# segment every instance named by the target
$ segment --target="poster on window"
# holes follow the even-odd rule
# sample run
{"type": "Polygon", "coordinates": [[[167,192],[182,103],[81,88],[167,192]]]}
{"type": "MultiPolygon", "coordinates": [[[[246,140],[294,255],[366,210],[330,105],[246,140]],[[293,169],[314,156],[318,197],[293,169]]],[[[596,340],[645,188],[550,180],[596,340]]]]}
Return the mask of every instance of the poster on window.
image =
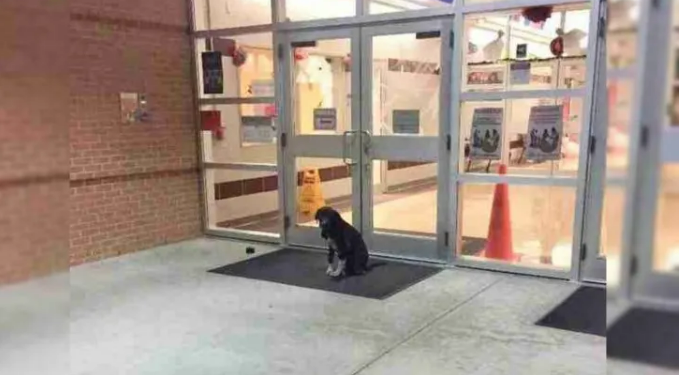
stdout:
{"type": "Polygon", "coordinates": [[[215,51],[210,52],[203,52],[201,55],[201,59],[203,75],[203,90],[204,94],[221,94],[224,92],[223,79],[223,73],[222,56],[221,52],[215,51]]]}
{"type": "Polygon", "coordinates": [[[528,144],[526,148],[526,159],[535,161],[556,160],[560,159],[561,155],[561,144],[563,136],[563,105],[545,105],[532,107],[530,111],[528,129],[528,144]]]}
{"type": "Polygon", "coordinates": [[[503,108],[478,108],[474,110],[472,121],[469,158],[473,160],[498,160],[501,158],[502,146],[502,134],[503,108]]]}
{"type": "Polygon", "coordinates": [[[242,142],[245,143],[269,144],[274,142],[275,128],[271,117],[261,116],[244,116],[241,118],[242,124],[242,142]]]}

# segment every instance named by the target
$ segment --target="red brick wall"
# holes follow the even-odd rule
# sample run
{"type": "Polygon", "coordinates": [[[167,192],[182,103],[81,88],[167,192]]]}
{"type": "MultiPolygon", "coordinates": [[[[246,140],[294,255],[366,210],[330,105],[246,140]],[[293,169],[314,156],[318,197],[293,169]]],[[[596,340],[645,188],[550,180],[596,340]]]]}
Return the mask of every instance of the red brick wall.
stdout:
{"type": "Polygon", "coordinates": [[[68,105],[67,50],[68,10],[63,2],[35,0],[1,0],[0,5],[0,284],[41,276],[68,268],[68,105]]]}
{"type": "Polygon", "coordinates": [[[71,0],[69,45],[70,128],[70,259],[71,265],[144,249],[166,243],[199,236],[201,232],[202,200],[200,196],[192,86],[191,52],[185,0],[71,0]],[[146,93],[151,119],[148,123],[125,124],[120,121],[119,92],[146,93]]]}

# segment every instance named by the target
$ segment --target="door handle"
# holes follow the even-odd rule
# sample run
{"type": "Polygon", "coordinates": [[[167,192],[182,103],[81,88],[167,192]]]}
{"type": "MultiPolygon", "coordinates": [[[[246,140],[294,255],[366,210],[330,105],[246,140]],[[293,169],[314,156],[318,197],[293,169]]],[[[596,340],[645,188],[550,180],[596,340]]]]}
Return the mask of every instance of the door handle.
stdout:
{"type": "Polygon", "coordinates": [[[372,137],[371,133],[367,130],[361,130],[360,132],[365,135],[365,136],[367,140],[366,142],[363,142],[364,154],[366,157],[367,164],[371,163],[370,162],[370,152],[372,145],[372,137]]]}
{"type": "Polygon", "coordinates": [[[351,130],[343,132],[342,139],[342,162],[348,166],[353,166],[357,164],[357,163],[352,160],[351,158],[347,158],[347,136],[350,134],[355,134],[359,131],[353,130],[351,130]],[[349,160],[348,162],[346,161],[349,160]]]}

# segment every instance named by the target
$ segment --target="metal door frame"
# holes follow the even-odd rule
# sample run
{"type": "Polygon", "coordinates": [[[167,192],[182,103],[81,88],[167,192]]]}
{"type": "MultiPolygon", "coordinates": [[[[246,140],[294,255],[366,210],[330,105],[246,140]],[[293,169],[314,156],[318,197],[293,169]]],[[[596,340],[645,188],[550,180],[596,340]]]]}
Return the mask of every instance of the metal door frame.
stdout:
{"type": "MultiPolygon", "coordinates": [[[[447,137],[450,121],[448,108],[450,87],[450,70],[442,68],[439,96],[439,135],[435,137],[413,137],[371,136],[372,122],[372,84],[371,73],[367,70],[372,70],[372,38],[378,36],[431,31],[441,31],[441,67],[449,67],[452,56],[451,43],[452,19],[439,18],[435,20],[378,25],[336,27],[322,30],[300,30],[280,32],[277,43],[281,68],[280,97],[281,135],[284,165],[288,166],[284,172],[284,191],[285,199],[284,212],[285,244],[309,247],[325,247],[317,229],[295,227],[294,222],[297,204],[297,188],[295,160],[299,156],[339,158],[346,147],[350,147],[350,159],[355,163],[352,167],[352,217],[354,226],[361,229],[373,253],[384,256],[413,260],[444,263],[446,259],[445,229],[448,220],[446,210],[437,210],[437,237],[389,235],[374,234],[372,223],[372,151],[394,155],[402,154],[405,159],[434,159],[442,150],[446,156],[448,146],[447,137]],[[298,42],[315,41],[325,39],[351,39],[352,58],[359,62],[352,67],[352,110],[351,145],[346,144],[347,137],[339,136],[296,135],[293,121],[292,102],[294,95],[291,84],[293,69],[291,44],[298,42]],[[418,145],[433,149],[428,152],[422,152],[418,145]],[[395,251],[379,251],[387,248],[395,251]]],[[[438,199],[445,201],[447,197],[447,157],[438,159],[438,199]]]]}

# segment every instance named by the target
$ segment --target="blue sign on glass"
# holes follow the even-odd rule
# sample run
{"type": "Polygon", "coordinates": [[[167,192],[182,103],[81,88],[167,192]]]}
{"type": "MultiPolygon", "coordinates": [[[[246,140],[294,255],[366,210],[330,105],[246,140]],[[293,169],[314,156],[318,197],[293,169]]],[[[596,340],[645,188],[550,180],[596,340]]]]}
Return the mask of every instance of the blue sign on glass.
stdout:
{"type": "Polygon", "coordinates": [[[420,117],[419,119],[420,111],[418,110],[393,110],[393,130],[394,134],[420,134],[420,117]]]}

